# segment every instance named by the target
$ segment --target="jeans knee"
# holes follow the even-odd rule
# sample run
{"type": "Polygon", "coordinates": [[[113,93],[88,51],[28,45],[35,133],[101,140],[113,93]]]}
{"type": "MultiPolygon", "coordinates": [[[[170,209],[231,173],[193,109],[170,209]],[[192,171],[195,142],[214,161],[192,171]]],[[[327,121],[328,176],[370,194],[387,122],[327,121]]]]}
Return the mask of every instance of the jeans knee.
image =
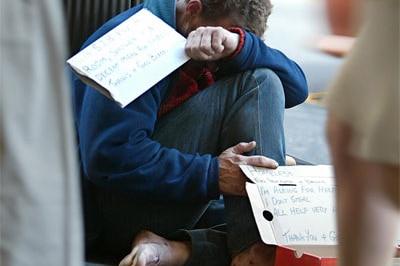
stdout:
{"type": "Polygon", "coordinates": [[[264,84],[268,87],[279,88],[283,89],[281,81],[276,73],[270,69],[266,68],[259,68],[255,70],[254,71],[253,76],[259,84],[261,84],[266,83],[264,84]]]}
{"type": "Polygon", "coordinates": [[[254,69],[253,76],[254,78],[257,83],[257,86],[260,92],[264,94],[264,93],[274,97],[277,100],[282,99],[280,100],[284,101],[284,91],[282,83],[280,79],[276,73],[270,69],[266,68],[259,68],[255,70],[254,69]]]}

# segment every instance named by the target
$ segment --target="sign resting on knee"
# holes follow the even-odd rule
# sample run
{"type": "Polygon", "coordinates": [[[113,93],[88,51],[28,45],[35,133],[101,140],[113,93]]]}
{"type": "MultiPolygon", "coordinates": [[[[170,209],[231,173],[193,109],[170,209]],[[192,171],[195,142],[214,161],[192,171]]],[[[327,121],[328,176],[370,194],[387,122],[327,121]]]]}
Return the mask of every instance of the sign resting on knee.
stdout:
{"type": "Polygon", "coordinates": [[[66,62],[80,79],[89,85],[98,90],[108,97],[112,99],[123,108],[183,64],[190,59],[184,52],[186,39],[166,23],[146,9],[142,9],[69,59],[66,62]]]}

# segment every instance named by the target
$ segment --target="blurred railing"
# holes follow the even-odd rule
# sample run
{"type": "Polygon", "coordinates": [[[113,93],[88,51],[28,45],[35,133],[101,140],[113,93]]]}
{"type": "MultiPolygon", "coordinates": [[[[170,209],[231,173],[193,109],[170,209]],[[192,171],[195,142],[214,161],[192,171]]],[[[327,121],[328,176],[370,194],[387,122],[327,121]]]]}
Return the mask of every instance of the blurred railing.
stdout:
{"type": "Polygon", "coordinates": [[[66,19],[68,28],[69,46],[70,50],[68,54],[72,55],[76,53],[87,38],[99,27],[105,22],[117,14],[145,1],[143,0],[63,0],[64,4],[66,19]]]}

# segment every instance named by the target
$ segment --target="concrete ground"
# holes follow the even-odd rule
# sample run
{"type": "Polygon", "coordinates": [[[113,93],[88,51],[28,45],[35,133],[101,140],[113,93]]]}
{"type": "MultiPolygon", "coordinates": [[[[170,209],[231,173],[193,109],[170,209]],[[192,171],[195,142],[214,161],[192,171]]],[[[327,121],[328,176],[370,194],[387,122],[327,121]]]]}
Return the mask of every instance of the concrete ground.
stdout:
{"type": "MultiPolygon", "coordinates": [[[[274,10],[269,21],[269,28],[266,34],[266,43],[272,47],[282,51],[301,66],[308,80],[311,96],[316,95],[323,94],[331,80],[342,63],[342,59],[324,53],[317,50],[312,47],[313,41],[319,36],[328,33],[327,24],[324,12],[323,0],[271,0],[274,5],[274,10]]],[[[324,129],[326,118],[326,109],[319,105],[319,101],[312,101],[310,100],[298,106],[286,110],[285,118],[285,122],[287,153],[300,159],[315,164],[331,164],[328,148],[326,142],[324,129]]],[[[104,266],[109,264],[86,263],[85,266],[104,266]]]]}

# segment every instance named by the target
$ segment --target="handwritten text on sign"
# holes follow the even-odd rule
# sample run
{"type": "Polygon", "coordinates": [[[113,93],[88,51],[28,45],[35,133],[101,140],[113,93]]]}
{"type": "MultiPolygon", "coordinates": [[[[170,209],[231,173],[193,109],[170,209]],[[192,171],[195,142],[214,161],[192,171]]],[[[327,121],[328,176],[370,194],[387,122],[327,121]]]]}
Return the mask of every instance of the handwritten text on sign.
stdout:
{"type": "Polygon", "coordinates": [[[336,217],[335,196],[336,192],[336,188],[330,167],[322,166],[312,166],[280,167],[276,170],[246,166],[241,168],[251,180],[255,181],[258,189],[259,197],[261,202],[256,202],[257,197],[253,197],[249,195],[251,203],[262,205],[257,209],[262,210],[263,219],[257,219],[262,225],[258,224],[260,232],[266,226],[270,226],[272,230],[266,230],[273,233],[273,237],[277,243],[284,245],[333,245],[337,244],[338,238],[335,221],[336,217]]]}
{"type": "Polygon", "coordinates": [[[131,17],[100,38],[67,61],[75,71],[82,75],[86,76],[102,87],[109,91],[113,99],[119,103],[124,107],[178,67],[189,59],[184,52],[185,38],[178,33],[167,24],[147,10],[143,9],[131,17]]]}

